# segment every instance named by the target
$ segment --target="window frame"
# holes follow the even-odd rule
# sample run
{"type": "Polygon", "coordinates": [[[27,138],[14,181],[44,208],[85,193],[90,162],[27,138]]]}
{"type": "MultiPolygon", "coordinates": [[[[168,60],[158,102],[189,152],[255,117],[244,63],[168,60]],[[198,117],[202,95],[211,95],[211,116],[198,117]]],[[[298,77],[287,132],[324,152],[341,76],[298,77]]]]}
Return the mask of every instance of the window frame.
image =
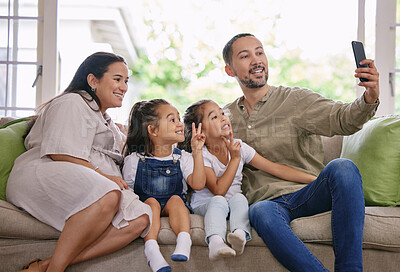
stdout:
{"type": "Polygon", "coordinates": [[[36,106],[37,106],[55,97],[59,92],[59,63],[60,61],[58,51],[57,37],[58,31],[58,0],[39,0],[39,16],[43,16],[43,20],[38,24],[38,50],[37,55],[43,67],[41,77],[40,75],[37,82],[36,99],[36,106]]]}
{"type": "Polygon", "coordinates": [[[19,16],[20,0],[8,0],[8,14],[5,16],[0,16],[0,20],[7,20],[7,35],[6,60],[1,60],[0,64],[5,65],[6,73],[5,83],[4,106],[0,105],[0,111],[3,111],[5,116],[23,117],[18,115],[18,111],[28,111],[33,112],[37,106],[50,99],[56,95],[59,91],[58,85],[59,79],[59,64],[57,44],[58,10],[58,1],[50,0],[38,0],[37,6],[38,12],[38,16],[19,16]],[[19,48],[18,43],[19,24],[14,23],[23,20],[33,20],[37,21],[37,34],[38,36],[36,48],[37,54],[36,61],[22,61],[16,60],[16,55],[19,48]],[[32,82],[36,89],[36,98],[35,107],[23,107],[17,106],[17,95],[18,91],[17,78],[22,75],[17,74],[18,67],[23,65],[32,65],[36,66],[36,81],[32,82]],[[12,45],[10,40],[11,30],[13,37],[12,45]],[[11,29],[11,23],[18,26],[11,29]],[[13,10],[13,14],[11,17],[11,10],[13,10]]]}
{"type": "MultiPolygon", "coordinates": [[[[377,115],[387,115],[395,113],[395,74],[400,72],[400,70],[395,68],[396,63],[396,54],[395,50],[396,46],[396,27],[400,26],[399,24],[396,24],[396,0],[389,0],[381,1],[377,0],[376,17],[375,51],[375,63],[378,69],[380,85],[380,101],[381,103],[378,109],[377,115]]],[[[359,0],[364,1],[366,0],[359,0]]]]}

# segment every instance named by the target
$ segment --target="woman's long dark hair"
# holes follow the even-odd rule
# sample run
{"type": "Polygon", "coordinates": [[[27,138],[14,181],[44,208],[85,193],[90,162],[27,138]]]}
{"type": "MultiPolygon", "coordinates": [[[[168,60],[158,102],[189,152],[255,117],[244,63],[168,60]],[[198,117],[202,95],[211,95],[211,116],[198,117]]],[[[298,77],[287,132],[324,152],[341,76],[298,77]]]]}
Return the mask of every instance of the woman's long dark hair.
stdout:
{"type": "Polygon", "coordinates": [[[196,102],[190,105],[186,110],[183,116],[184,127],[185,127],[184,131],[185,138],[184,142],[178,143],[178,148],[179,148],[191,153],[192,151],[191,147],[192,131],[192,123],[194,123],[196,128],[198,127],[201,122],[203,118],[203,111],[201,111],[202,106],[205,104],[213,101],[208,99],[204,99],[196,102]]]}
{"type": "Polygon", "coordinates": [[[127,65],[125,59],[121,56],[117,55],[113,53],[105,52],[96,52],[85,59],[81,65],[80,65],[68,87],[64,90],[63,94],[70,93],[77,93],[82,95],[84,100],[88,102],[87,98],[81,94],[84,91],[89,94],[92,98],[96,102],[98,106],[98,111],[101,107],[101,103],[97,95],[92,90],[89,84],[88,85],[87,76],[92,73],[97,79],[101,79],[108,70],[110,65],[117,62],[121,62],[127,65]]]}
{"type": "Polygon", "coordinates": [[[32,127],[37,118],[37,116],[45,107],[47,105],[56,98],[69,93],[78,93],[87,103],[94,100],[98,106],[96,109],[92,108],[95,111],[99,111],[101,108],[101,103],[97,95],[92,90],[90,86],[87,81],[87,76],[92,73],[97,79],[101,79],[108,70],[110,65],[117,62],[121,62],[127,65],[127,63],[123,57],[113,53],[105,52],[96,52],[85,59],[79,67],[76,72],[72,80],[69,85],[64,91],[63,93],[40,105],[36,110],[37,115],[33,117],[31,121],[28,125],[27,135],[32,127]],[[90,98],[86,95],[84,95],[85,93],[89,94],[90,98]]]}
{"type": "Polygon", "coordinates": [[[135,152],[145,156],[152,156],[153,148],[147,129],[148,125],[158,126],[159,115],[157,110],[160,105],[170,105],[170,103],[163,99],[154,99],[147,101],[142,101],[135,103],[131,110],[129,117],[129,125],[127,139],[124,148],[124,156],[127,156],[132,153],[135,152]]]}

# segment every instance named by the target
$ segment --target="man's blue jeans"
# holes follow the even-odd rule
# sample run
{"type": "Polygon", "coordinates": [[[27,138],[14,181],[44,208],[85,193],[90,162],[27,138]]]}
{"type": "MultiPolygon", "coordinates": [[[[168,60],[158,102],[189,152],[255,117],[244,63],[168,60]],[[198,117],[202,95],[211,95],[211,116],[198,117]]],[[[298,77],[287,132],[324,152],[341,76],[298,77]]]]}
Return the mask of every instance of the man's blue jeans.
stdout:
{"type": "Polygon", "coordinates": [[[332,217],[331,221],[333,242],[333,248],[335,256],[335,271],[362,271],[362,246],[365,206],[361,177],[358,169],[352,161],[345,159],[336,159],[328,164],[319,175],[317,179],[299,191],[270,200],[266,200],[251,204],[249,212],[250,222],[278,261],[290,271],[328,271],[323,265],[294,233],[290,227],[290,222],[296,218],[308,216],[332,210],[332,217]]]}

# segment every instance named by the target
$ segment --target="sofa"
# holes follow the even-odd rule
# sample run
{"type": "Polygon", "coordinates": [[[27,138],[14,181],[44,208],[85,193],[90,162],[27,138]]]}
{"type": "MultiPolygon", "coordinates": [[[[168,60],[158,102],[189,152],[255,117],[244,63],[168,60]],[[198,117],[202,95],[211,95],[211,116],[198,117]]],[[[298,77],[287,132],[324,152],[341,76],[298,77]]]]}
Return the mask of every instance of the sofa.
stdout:
{"type": "MultiPolygon", "coordinates": [[[[262,240],[252,228],[253,239],[247,244],[243,254],[236,257],[210,262],[208,258],[208,249],[204,240],[205,234],[202,216],[191,214],[191,235],[193,244],[190,259],[187,263],[176,263],[169,260],[169,256],[174,252],[176,237],[168,222],[168,218],[162,218],[158,241],[160,245],[161,251],[174,271],[287,271],[281,264],[276,261],[262,240]]],[[[36,258],[44,259],[51,256],[60,233],[53,228],[37,220],[5,200],[0,200],[0,271],[18,271],[23,265],[36,258]]],[[[396,201],[395,205],[385,206],[378,204],[366,206],[363,242],[363,249],[364,271],[368,272],[383,271],[400,271],[400,207],[396,201]]],[[[330,227],[331,213],[327,212],[317,215],[296,219],[291,224],[292,229],[305,244],[329,270],[334,270],[334,253],[332,247],[332,236],[330,227]]],[[[146,262],[143,239],[139,238],[124,248],[112,254],[70,266],[66,271],[151,271],[146,262]]],[[[325,151],[325,163],[344,154],[341,146],[349,145],[354,148],[354,143],[346,141],[346,137],[336,136],[330,138],[323,137],[323,144],[325,151]]],[[[10,119],[2,118],[0,124],[0,154],[4,155],[5,149],[1,146],[9,148],[13,141],[22,141],[22,131],[8,138],[4,138],[3,130],[21,123],[15,123],[2,128],[1,126],[10,119]]],[[[391,146],[390,142],[385,138],[385,144],[391,146]]],[[[400,176],[395,183],[400,184],[400,176]]],[[[400,131],[396,137],[400,138],[400,131]]]]}

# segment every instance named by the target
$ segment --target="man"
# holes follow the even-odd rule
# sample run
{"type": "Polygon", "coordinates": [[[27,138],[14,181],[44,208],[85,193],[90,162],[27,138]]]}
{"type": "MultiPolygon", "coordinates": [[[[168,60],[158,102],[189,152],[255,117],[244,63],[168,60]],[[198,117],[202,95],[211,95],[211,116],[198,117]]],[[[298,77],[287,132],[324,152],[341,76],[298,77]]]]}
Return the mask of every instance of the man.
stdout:
{"type": "Polygon", "coordinates": [[[251,34],[238,34],[224,46],[223,55],[226,64],[225,70],[228,75],[236,78],[244,95],[225,107],[231,112],[233,134],[255,148],[257,152],[272,161],[290,166],[319,177],[309,185],[285,181],[257,170],[248,166],[244,168],[243,190],[251,205],[249,213],[251,223],[278,261],[291,271],[327,271],[322,264],[290,229],[290,221],[296,218],[332,210],[333,243],[335,254],[335,270],[340,271],[362,271],[362,234],[364,222],[364,201],[360,174],[357,168],[351,161],[343,159],[334,160],[324,168],[322,143],[319,135],[349,135],[359,130],[375,113],[379,103],[379,75],[372,60],[364,60],[360,64],[367,64],[368,68],[358,68],[354,77],[368,78],[369,82],[360,82],[359,85],[365,87],[364,94],[351,103],[335,102],[307,89],[268,85],[268,62],[261,42],[251,34]]]}

